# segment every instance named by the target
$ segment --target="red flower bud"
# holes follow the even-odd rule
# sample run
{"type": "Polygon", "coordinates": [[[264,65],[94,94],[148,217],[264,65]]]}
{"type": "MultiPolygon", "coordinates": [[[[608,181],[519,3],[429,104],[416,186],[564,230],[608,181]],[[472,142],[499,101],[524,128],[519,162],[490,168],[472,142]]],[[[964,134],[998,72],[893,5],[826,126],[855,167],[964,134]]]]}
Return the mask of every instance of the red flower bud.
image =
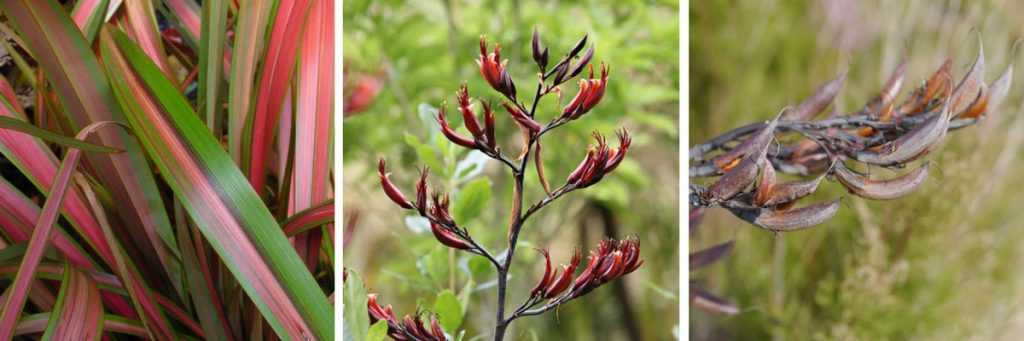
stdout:
{"type": "Polygon", "coordinates": [[[457,236],[455,233],[436,223],[431,222],[431,230],[436,239],[443,245],[457,249],[464,250],[472,248],[469,244],[457,236]]]}
{"type": "Polygon", "coordinates": [[[601,79],[594,79],[593,70],[591,65],[589,79],[581,79],[579,82],[580,89],[574,98],[563,110],[562,118],[573,119],[577,119],[597,105],[603,97],[607,84],[608,68],[602,63],[601,79]]]}
{"type": "Polygon", "coordinates": [[[386,165],[385,160],[381,158],[378,165],[378,173],[382,187],[386,195],[394,202],[401,207],[407,209],[413,209],[414,207],[412,203],[408,201],[398,188],[393,184],[389,178],[389,173],[386,172],[386,165]]]}
{"type": "Polygon", "coordinates": [[[532,133],[538,132],[543,128],[540,124],[517,107],[508,103],[509,102],[503,102],[502,104],[506,110],[517,123],[532,133]]]}
{"type": "Polygon", "coordinates": [[[427,178],[430,170],[426,167],[424,167],[421,172],[420,178],[416,185],[416,189],[417,199],[415,204],[418,211],[422,214],[426,214],[428,205],[427,196],[427,178]]]}
{"type": "Polygon", "coordinates": [[[484,78],[494,89],[510,98],[515,98],[516,92],[514,83],[508,74],[506,68],[507,60],[502,62],[500,54],[500,44],[496,44],[493,53],[488,53],[485,38],[481,37],[479,44],[480,48],[480,56],[477,62],[481,74],[484,78]]]}
{"type": "Polygon", "coordinates": [[[550,282],[552,277],[552,268],[551,263],[550,256],[547,250],[541,249],[536,249],[544,256],[545,260],[545,270],[544,274],[541,279],[538,283],[531,291],[531,297],[537,296],[543,292],[550,282]]]}
{"type": "Polygon", "coordinates": [[[458,145],[468,148],[476,149],[477,147],[476,143],[472,140],[458,134],[451,128],[446,119],[446,104],[442,104],[442,107],[438,111],[437,118],[442,134],[452,142],[458,145]]]}
{"type": "Polygon", "coordinates": [[[488,148],[492,150],[496,149],[495,126],[495,116],[492,110],[490,103],[486,102],[481,102],[484,111],[485,125],[484,129],[488,148]]]}
{"type": "Polygon", "coordinates": [[[596,272],[596,267],[600,266],[601,257],[592,253],[588,258],[589,260],[587,266],[582,273],[578,276],[574,282],[572,289],[573,292],[577,292],[586,286],[590,284],[591,280],[593,279],[596,272]]]}
{"type": "Polygon", "coordinates": [[[433,196],[433,205],[431,209],[430,214],[433,218],[446,224],[451,225],[455,224],[453,219],[449,212],[449,207],[450,201],[447,194],[435,193],[433,196]]]}
{"type": "Polygon", "coordinates": [[[436,317],[432,317],[431,320],[431,324],[430,322],[432,334],[436,339],[441,340],[445,340],[446,336],[436,317]]]}
{"type": "Polygon", "coordinates": [[[463,117],[464,124],[467,129],[478,141],[484,138],[484,132],[480,125],[480,124],[470,106],[471,105],[467,87],[464,83],[457,94],[459,109],[463,117]]]}

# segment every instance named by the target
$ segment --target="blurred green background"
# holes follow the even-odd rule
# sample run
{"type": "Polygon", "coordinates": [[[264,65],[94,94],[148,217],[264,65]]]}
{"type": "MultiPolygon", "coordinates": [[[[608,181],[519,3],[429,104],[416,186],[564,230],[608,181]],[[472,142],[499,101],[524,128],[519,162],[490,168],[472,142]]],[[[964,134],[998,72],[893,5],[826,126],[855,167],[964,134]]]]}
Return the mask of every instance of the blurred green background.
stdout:
{"type": "MultiPolygon", "coordinates": [[[[387,157],[393,180],[410,193],[420,164],[432,167],[431,186],[453,192],[454,206],[475,239],[497,254],[504,248],[511,194],[511,178],[504,165],[455,147],[439,135],[432,115],[443,99],[449,101],[449,120],[465,134],[455,109],[455,90],[465,80],[472,97],[499,100],[498,94],[486,86],[475,64],[480,34],[500,44],[523,101],[530,101],[536,69],[530,57],[530,34],[537,25],[554,64],[585,32],[596,47],[595,66],[603,61],[612,67],[607,93],[598,107],[584,117],[546,135],[543,152],[547,177],[556,187],[584,156],[594,130],[611,137],[615,128],[626,126],[635,138],[626,162],[598,185],[570,194],[531,218],[524,229],[511,276],[509,305],[518,306],[543,272],[543,261],[531,247],[550,247],[553,263],[567,262],[573,248],[592,249],[602,237],[638,236],[646,263],[640,270],[542,316],[526,317],[513,323],[507,335],[514,340],[540,339],[607,340],[633,339],[666,340],[678,332],[679,283],[678,142],[679,25],[677,1],[434,1],[344,1],[344,58],[346,99],[355,105],[344,121],[344,207],[347,220],[344,244],[345,267],[362,277],[369,291],[380,293],[381,304],[393,304],[399,315],[437,306],[438,296],[456,295],[465,317],[455,323],[467,340],[491,338],[495,306],[495,272],[482,258],[442,248],[423,225],[392,204],[380,190],[375,168],[378,157],[387,157]]],[[[518,129],[503,110],[497,109],[499,144],[508,152],[521,148],[518,129]]],[[[578,89],[573,80],[564,86],[561,106],[552,95],[540,102],[538,120],[549,121],[578,89]]],[[[531,164],[527,179],[526,204],[539,200],[543,194],[531,164]]]]}
{"type": "MultiPolygon", "coordinates": [[[[732,301],[742,309],[737,316],[714,315],[690,308],[690,338],[700,340],[813,340],[1019,340],[1024,334],[1024,281],[1020,271],[1024,258],[1020,248],[1024,234],[1021,187],[1024,183],[1021,147],[1024,135],[1019,71],[1006,103],[979,125],[949,134],[943,148],[927,157],[937,165],[923,187],[909,197],[887,202],[870,201],[850,196],[834,182],[826,182],[808,202],[845,196],[840,213],[832,220],[811,229],[776,236],[744,223],[720,209],[711,209],[690,240],[690,250],[698,250],[733,238],[737,245],[724,260],[690,275],[703,287],[732,301]]],[[[836,103],[846,112],[857,110],[878,91],[904,52],[910,61],[902,95],[918,85],[948,57],[954,58],[954,78],[960,79],[977,54],[977,28],[985,47],[987,81],[992,82],[1009,63],[1013,41],[1024,33],[1024,4],[1019,1],[843,1],[835,0],[803,1],[695,1],[690,4],[690,146],[740,125],[773,117],[783,106],[796,104],[820,84],[849,69],[845,85],[836,103]]]]}

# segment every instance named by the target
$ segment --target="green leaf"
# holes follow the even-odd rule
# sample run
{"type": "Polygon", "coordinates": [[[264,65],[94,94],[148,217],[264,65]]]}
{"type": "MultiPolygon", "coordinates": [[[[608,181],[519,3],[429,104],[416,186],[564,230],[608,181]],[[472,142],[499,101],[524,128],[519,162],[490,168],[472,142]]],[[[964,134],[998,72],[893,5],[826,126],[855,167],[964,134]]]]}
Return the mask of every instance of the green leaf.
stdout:
{"type": "Polygon", "coordinates": [[[463,320],[463,307],[454,293],[450,290],[443,290],[437,297],[434,303],[433,308],[434,313],[437,314],[438,320],[442,327],[447,331],[452,334],[459,328],[463,320]]]}
{"type": "Polygon", "coordinates": [[[368,340],[369,318],[367,310],[367,293],[362,280],[358,273],[352,270],[347,270],[347,278],[344,284],[344,295],[343,299],[344,307],[344,317],[343,340],[348,341],[359,341],[368,340]]]}
{"type": "Polygon", "coordinates": [[[491,183],[489,179],[485,178],[480,178],[470,182],[459,191],[455,199],[453,210],[453,215],[457,223],[465,224],[478,217],[484,209],[488,205],[492,195],[491,190],[491,183]]]}
{"type": "Polygon", "coordinates": [[[388,328],[387,321],[382,320],[373,324],[369,329],[366,339],[368,341],[382,341],[386,340],[388,328]]]}
{"type": "Polygon", "coordinates": [[[112,153],[122,152],[116,148],[94,144],[55,133],[45,129],[40,128],[27,122],[12,117],[0,116],[0,129],[9,129],[24,133],[38,138],[47,141],[64,146],[71,147],[87,152],[112,153]]]}

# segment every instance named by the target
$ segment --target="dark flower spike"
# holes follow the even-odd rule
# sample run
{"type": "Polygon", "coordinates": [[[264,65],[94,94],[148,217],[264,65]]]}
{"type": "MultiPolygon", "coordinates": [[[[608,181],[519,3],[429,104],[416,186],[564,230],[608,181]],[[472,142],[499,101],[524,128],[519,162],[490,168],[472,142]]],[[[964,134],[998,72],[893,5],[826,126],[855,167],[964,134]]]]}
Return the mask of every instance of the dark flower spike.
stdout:
{"type": "Polygon", "coordinates": [[[389,178],[389,173],[386,172],[386,161],[381,157],[378,164],[378,173],[382,187],[386,195],[395,203],[401,207],[407,209],[415,209],[414,205],[405,197],[389,178]]]}
{"type": "Polygon", "coordinates": [[[522,127],[527,130],[531,133],[535,133],[539,132],[543,128],[540,124],[517,107],[506,102],[502,102],[503,106],[513,119],[522,127]]]}
{"type": "Polygon", "coordinates": [[[459,109],[462,115],[464,124],[468,131],[474,136],[477,141],[484,141],[484,132],[472,109],[466,84],[463,84],[457,93],[457,97],[459,109]]]}
{"type": "Polygon", "coordinates": [[[438,110],[437,119],[442,133],[447,139],[456,144],[467,148],[476,149],[477,147],[476,143],[472,140],[462,136],[457,133],[451,128],[446,119],[446,103],[443,103],[440,109],[438,110]]]}
{"type": "Polygon", "coordinates": [[[481,74],[484,78],[494,89],[510,98],[516,98],[516,91],[514,83],[508,74],[506,68],[507,60],[502,62],[500,54],[500,44],[495,44],[494,52],[488,53],[485,38],[481,37],[479,42],[480,50],[480,56],[477,61],[481,74]]]}
{"type": "Polygon", "coordinates": [[[594,79],[593,68],[590,69],[590,75],[588,79],[581,79],[579,82],[579,90],[577,94],[563,110],[562,118],[569,119],[577,119],[589,111],[600,102],[604,95],[607,83],[608,73],[608,68],[602,63],[601,70],[601,75],[600,79],[594,79]]]}

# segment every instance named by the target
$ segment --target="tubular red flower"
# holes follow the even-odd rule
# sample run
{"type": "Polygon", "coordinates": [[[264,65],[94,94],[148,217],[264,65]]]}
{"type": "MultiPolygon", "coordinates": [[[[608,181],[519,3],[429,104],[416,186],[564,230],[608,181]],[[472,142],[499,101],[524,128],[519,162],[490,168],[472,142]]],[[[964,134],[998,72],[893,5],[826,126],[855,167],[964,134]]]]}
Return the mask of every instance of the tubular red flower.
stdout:
{"type": "Polygon", "coordinates": [[[502,105],[515,121],[521,126],[533,133],[539,132],[543,127],[538,122],[531,118],[524,112],[515,106],[510,104],[507,102],[503,102],[502,105]]]}
{"type": "Polygon", "coordinates": [[[514,84],[507,72],[505,66],[507,61],[501,61],[500,50],[500,44],[495,44],[494,53],[488,53],[485,38],[481,37],[479,42],[480,50],[480,57],[476,61],[480,69],[480,73],[489,84],[497,91],[511,98],[515,97],[516,92],[514,84]]]}
{"type": "Polygon", "coordinates": [[[489,149],[493,150],[496,148],[495,127],[495,116],[490,104],[490,103],[481,101],[484,112],[485,124],[484,128],[487,145],[489,149]]]}
{"type": "Polygon", "coordinates": [[[444,103],[439,110],[437,116],[437,120],[440,126],[441,131],[445,137],[455,144],[468,148],[476,149],[477,147],[476,143],[472,140],[458,134],[451,128],[446,119],[446,111],[444,103]]]}
{"type": "Polygon", "coordinates": [[[464,250],[472,248],[469,244],[460,238],[451,231],[434,222],[431,222],[431,230],[436,239],[442,244],[457,249],[464,250]]]}
{"type": "Polygon", "coordinates": [[[407,209],[413,209],[414,207],[412,203],[405,197],[389,178],[389,173],[386,172],[386,165],[385,160],[381,158],[378,164],[378,173],[382,187],[386,195],[394,202],[401,207],[407,209]]]}
{"type": "Polygon", "coordinates": [[[543,249],[536,249],[545,257],[545,270],[544,274],[541,279],[537,284],[531,291],[531,297],[534,297],[540,295],[548,285],[550,283],[552,276],[552,268],[551,263],[550,256],[548,251],[543,249]]]}
{"type": "Polygon", "coordinates": [[[436,317],[432,317],[431,320],[430,326],[431,326],[432,335],[436,338],[440,340],[445,340],[446,336],[436,317]]]}
{"type": "Polygon", "coordinates": [[[561,276],[550,284],[544,294],[544,298],[550,299],[560,294],[567,289],[572,282],[572,278],[575,273],[575,271],[581,260],[578,250],[574,255],[569,265],[562,265],[562,272],[561,276]]]}
{"type": "Polygon", "coordinates": [[[616,131],[619,141],[619,148],[615,149],[612,149],[611,155],[604,167],[605,173],[608,173],[615,169],[623,160],[631,143],[631,138],[627,130],[624,128],[617,132],[616,131]]]}
{"type": "Polygon", "coordinates": [[[429,168],[425,167],[421,170],[421,175],[416,185],[416,189],[417,199],[415,204],[418,211],[422,214],[426,214],[428,205],[427,196],[428,187],[427,184],[427,178],[429,174],[429,168]]]}
{"type": "Polygon", "coordinates": [[[457,94],[459,109],[462,115],[465,126],[470,133],[479,141],[484,139],[484,132],[480,124],[471,108],[470,98],[469,98],[467,86],[463,84],[457,94]]]}
{"type": "Polygon", "coordinates": [[[590,75],[588,79],[583,79],[579,81],[579,90],[576,95],[570,103],[564,107],[562,117],[568,119],[576,119],[588,112],[600,102],[604,95],[607,83],[608,73],[608,68],[602,63],[601,70],[601,79],[594,79],[594,75],[592,65],[590,68],[590,75]]]}

